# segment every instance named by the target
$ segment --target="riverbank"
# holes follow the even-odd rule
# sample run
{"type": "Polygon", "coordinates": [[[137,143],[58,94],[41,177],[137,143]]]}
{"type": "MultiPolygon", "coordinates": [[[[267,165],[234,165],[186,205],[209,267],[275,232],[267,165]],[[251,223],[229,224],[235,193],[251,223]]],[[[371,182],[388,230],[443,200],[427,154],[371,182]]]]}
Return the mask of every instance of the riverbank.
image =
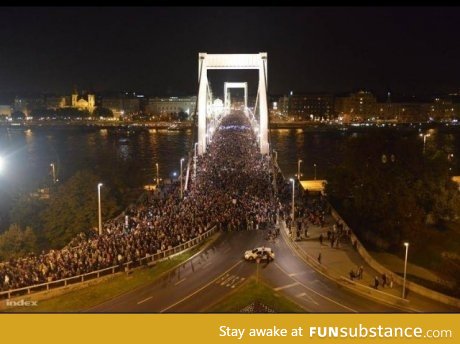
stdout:
{"type": "MultiPolygon", "coordinates": [[[[107,129],[111,128],[146,129],[182,130],[193,128],[193,121],[185,121],[181,122],[177,121],[169,122],[147,121],[127,121],[105,120],[84,120],[68,119],[66,120],[36,120],[5,122],[0,122],[0,127],[9,128],[13,129],[18,128],[29,129],[42,127],[47,128],[62,128],[69,127],[107,129]]],[[[286,129],[300,129],[308,132],[349,131],[388,130],[398,130],[411,131],[420,130],[425,131],[431,129],[438,129],[442,131],[448,131],[457,130],[460,126],[456,123],[371,123],[322,123],[307,121],[271,121],[269,124],[269,130],[286,129]]]]}

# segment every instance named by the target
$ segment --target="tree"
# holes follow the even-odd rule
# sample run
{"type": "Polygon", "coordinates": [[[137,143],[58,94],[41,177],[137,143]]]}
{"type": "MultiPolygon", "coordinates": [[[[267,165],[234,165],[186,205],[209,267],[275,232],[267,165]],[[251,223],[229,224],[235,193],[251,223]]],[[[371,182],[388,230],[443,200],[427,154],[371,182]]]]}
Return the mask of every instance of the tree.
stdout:
{"type": "Polygon", "coordinates": [[[23,194],[13,201],[13,205],[10,212],[10,222],[18,225],[23,228],[28,227],[32,228],[35,232],[39,232],[42,227],[41,218],[41,214],[45,209],[47,205],[47,202],[38,198],[31,197],[25,194],[23,194]]]}
{"type": "Polygon", "coordinates": [[[15,111],[11,114],[11,118],[14,120],[22,120],[26,118],[26,116],[23,112],[19,111],[15,111]]]}
{"type": "MultiPolygon", "coordinates": [[[[78,234],[82,232],[88,233],[96,228],[98,224],[98,213],[97,184],[102,180],[91,171],[85,170],[77,173],[66,182],[59,186],[57,191],[50,199],[49,207],[43,212],[42,217],[45,237],[46,237],[51,248],[60,248],[66,245],[73,238],[78,234]]],[[[112,218],[119,211],[119,207],[110,189],[105,185],[101,190],[101,200],[103,219],[112,218]]]]}
{"type": "Polygon", "coordinates": [[[111,109],[103,107],[98,107],[94,110],[93,115],[95,117],[107,117],[105,118],[113,117],[113,112],[111,109]]]}
{"type": "Polygon", "coordinates": [[[7,260],[11,258],[15,258],[24,256],[31,253],[35,252],[37,247],[37,240],[34,231],[30,227],[26,227],[23,231],[20,226],[16,224],[12,224],[7,231],[0,235],[0,260],[7,260]]]}
{"type": "Polygon", "coordinates": [[[184,111],[180,111],[178,114],[178,120],[180,121],[184,121],[188,119],[189,117],[189,115],[184,111]]]}
{"type": "Polygon", "coordinates": [[[422,154],[419,145],[402,137],[390,137],[377,134],[350,139],[345,143],[343,163],[331,170],[326,190],[333,204],[337,206],[347,221],[366,242],[379,248],[397,250],[403,241],[408,240],[414,243],[420,240],[427,240],[426,232],[421,236],[421,231],[428,225],[433,225],[437,228],[443,228],[443,222],[457,219],[460,213],[460,196],[449,176],[447,153],[434,149],[422,154]]]}

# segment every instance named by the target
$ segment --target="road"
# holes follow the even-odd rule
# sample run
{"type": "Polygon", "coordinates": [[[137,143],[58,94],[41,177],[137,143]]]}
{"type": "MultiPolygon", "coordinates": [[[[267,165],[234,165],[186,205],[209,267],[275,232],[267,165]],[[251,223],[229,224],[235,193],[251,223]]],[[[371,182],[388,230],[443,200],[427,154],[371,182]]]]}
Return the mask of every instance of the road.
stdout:
{"type": "Polygon", "coordinates": [[[250,277],[256,274],[276,290],[285,295],[305,309],[305,312],[336,312],[340,313],[367,312],[399,312],[408,310],[399,308],[372,300],[340,287],[335,283],[314,270],[295,254],[280,236],[274,243],[269,243],[265,240],[263,231],[245,231],[241,232],[224,233],[203,252],[156,281],[110,300],[88,310],[88,312],[201,312],[224,297],[250,277]],[[242,257],[244,251],[263,245],[273,247],[276,257],[273,262],[258,264],[244,261],[242,257]]]}

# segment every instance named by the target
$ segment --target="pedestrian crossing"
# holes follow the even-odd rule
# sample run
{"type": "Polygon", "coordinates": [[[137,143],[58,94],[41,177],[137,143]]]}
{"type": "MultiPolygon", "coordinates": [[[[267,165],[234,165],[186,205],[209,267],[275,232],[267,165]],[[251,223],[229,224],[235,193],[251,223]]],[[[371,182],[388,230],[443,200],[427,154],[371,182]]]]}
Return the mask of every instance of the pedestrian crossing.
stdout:
{"type": "Polygon", "coordinates": [[[222,287],[233,289],[235,288],[244,282],[245,278],[246,277],[241,277],[237,275],[226,273],[214,283],[222,287]]]}

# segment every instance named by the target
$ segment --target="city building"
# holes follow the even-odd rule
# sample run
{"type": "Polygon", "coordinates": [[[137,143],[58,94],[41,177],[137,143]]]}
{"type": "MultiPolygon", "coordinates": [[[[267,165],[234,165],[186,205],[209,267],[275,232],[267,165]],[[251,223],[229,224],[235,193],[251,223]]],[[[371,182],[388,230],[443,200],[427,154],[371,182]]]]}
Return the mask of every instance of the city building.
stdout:
{"type": "Polygon", "coordinates": [[[288,116],[296,120],[328,120],[334,118],[334,95],[327,93],[308,93],[296,94],[291,91],[289,95],[280,97],[276,105],[276,110],[274,109],[275,113],[277,113],[281,116],[288,116]]]}
{"type": "Polygon", "coordinates": [[[338,115],[344,122],[363,121],[375,119],[377,115],[377,99],[371,92],[360,90],[360,91],[349,94],[345,96],[339,96],[335,98],[335,110],[338,115]]]}
{"type": "Polygon", "coordinates": [[[0,104],[0,116],[7,116],[7,117],[11,116],[12,110],[10,105],[6,104],[0,104]]]}
{"type": "Polygon", "coordinates": [[[24,97],[15,97],[13,107],[13,109],[16,113],[16,111],[24,113],[26,116],[30,116],[34,110],[41,110],[47,107],[45,105],[45,100],[43,96],[26,96],[24,97]]]}
{"type": "Polygon", "coordinates": [[[48,109],[52,109],[56,110],[57,109],[66,107],[69,103],[70,98],[68,97],[62,96],[48,95],[50,96],[45,96],[45,107],[48,109]]]}
{"type": "Polygon", "coordinates": [[[128,116],[132,115],[137,114],[141,111],[141,102],[144,97],[143,95],[127,94],[129,95],[123,94],[124,95],[114,96],[102,97],[101,106],[111,110],[115,118],[119,118],[123,116],[128,116]]]}
{"type": "Polygon", "coordinates": [[[185,113],[188,115],[192,114],[195,110],[196,103],[197,97],[193,96],[191,97],[177,97],[161,98],[157,97],[149,99],[146,108],[146,112],[151,115],[156,116],[162,116],[177,115],[180,113],[185,113]]]}
{"type": "Polygon", "coordinates": [[[90,112],[91,114],[94,110],[96,105],[96,101],[95,94],[86,93],[84,94],[79,94],[78,91],[74,90],[71,97],[71,107],[76,108],[80,110],[86,110],[90,112]]]}

